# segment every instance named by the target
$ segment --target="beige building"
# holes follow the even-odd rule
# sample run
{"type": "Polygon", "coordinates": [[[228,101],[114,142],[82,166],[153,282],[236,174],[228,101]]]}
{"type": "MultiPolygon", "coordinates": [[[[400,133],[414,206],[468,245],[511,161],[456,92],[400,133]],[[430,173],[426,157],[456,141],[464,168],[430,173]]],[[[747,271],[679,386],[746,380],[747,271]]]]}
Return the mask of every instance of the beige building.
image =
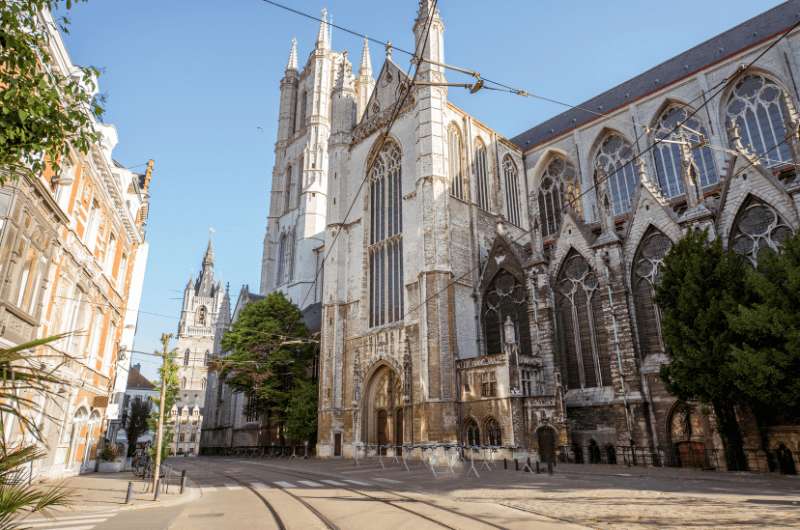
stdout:
{"type": "MultiPolygon", "coordinates": [[[[670,358],[664,350],[653,292],[661,260],[672,244],[693,228],[708,228],[727,245],[755,262],[760,247],[778,248],[782,240],[800,228],[798,108],[800,69],[800,34],[796,30],[770,48],[795,21],[800,2],[789,1],[703,43],[602,94],[509,140],[450,103],[446,86],[444,21],[422,0],[413,26],[416,45],[427,39],[417,85],[404,102],[397,99],[409,77],[387,56],[366,99],[360,96],[365,60],[357,78],[345,54],[331,54],[330,65],[336,73],[323,105],[330,104],[325,245],[330,249],[323,281],[318,454],[345,457],[360,449],[393,451],[429,443],[493,446],[530,451],[541,458],[594,462],[628,462],[725,467],[725,456],[713,422],[697,404],[681,402],[666,392],[657,372],[670,358]],[[394,113],[397,117],[385,142],[381,136],[394,113]],[[744,74],[738,69],[758,58],[744,74]]],[[[800,450],[797,425],[774,425],[769,432],[768,449],[800,450]]],[[[768,468],[754,425],[744,413],[740,416],[752,469],[768,468]]],[[[297,109],[281,98],[281,116],[292,124],[297,109]]],[[[295,77],[290,65],[284,80],[295,77]]]]}
{"type": "MultiPolygon", "coordinates": [[[[117,373],[123,371],[122,386],[127,378],[128,356],[117,357],[120,349],[131,349],[147,255],[145,232],[152,168],[152,161],[144,174],[133,173],[114,161],[111,153],[118,140],[114,126],[96,122],[95,127],[102,137],[85,155],[72,151],[59,174],[13,175],[6,173],[6,184],[0,191],[0,344],[10,346],[58,333],[79,332],[37,350],[43,364],[56,370],[64,384],[52,389],[53,396],[34,396],[45,411],[38,419],[49,451],[45,459],[37,461],[34,473],[53,478],[94,468],[97,446],[105,430],[111,399],[117,373]]],[[[59,34],[53,29],[51,42],[54,67],[67,76],[75,71],[59,34]]],[[[5,421],[6,440],[24,437],[17,422],[5,421]]],[[[48,13],[49,27],[56,27],[48,13]]]]}

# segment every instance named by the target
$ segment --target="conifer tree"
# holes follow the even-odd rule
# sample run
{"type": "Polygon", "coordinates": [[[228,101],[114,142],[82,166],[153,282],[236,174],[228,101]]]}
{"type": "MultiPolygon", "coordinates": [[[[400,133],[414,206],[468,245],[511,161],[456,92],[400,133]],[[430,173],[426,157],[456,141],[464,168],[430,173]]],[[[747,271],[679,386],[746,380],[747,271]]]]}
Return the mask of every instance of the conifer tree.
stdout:
{"type": "Polygon", "coordinates": [[[707,231],[693,231],[674,245],[665,258],[659,277],[656,299],[662,314],[662,333],[666,348],[671,357],[670,363],[662,367],[661,376],[668,390],[682,400],[696,400],[710,405],[713,409],[725,450],[728,468],[738,470],[746,467],[742,436],[736,415],[736,406],[747,402],[736,380],[734,348],[737,338],[728,321],[728,316],[747,300],[746,270],[747,266],[742,258],[723,249],[719,241],[709,242],[707,231]]]}

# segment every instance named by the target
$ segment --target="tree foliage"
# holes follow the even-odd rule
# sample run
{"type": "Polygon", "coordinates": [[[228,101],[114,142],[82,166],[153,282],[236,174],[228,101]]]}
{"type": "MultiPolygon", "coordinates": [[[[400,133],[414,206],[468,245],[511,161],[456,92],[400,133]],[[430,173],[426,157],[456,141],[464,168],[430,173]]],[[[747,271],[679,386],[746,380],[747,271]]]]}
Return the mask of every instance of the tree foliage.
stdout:
{"type": "Polygon", "coordinates": [[[706,231],[693,231],[674,245],[665,258],[659,277],[656,299],[662,314],[662,332],[665,345],[671,356],[671,363],[662,367],[661,375],[668,390],[683,400],[696,400],[712,405],[728,459],[728,468],[741,470],[745,465],[742,436],[736,419],[735,406],[746,402],[737,382],[733,351],[737,336],[728,324],[728,316],[749,298],[745,282],[747,266],[742,258],[723,249],[719,241],[709,242],[706,231]]]}
{"type": "Polygon", "coordinates": [[[59,162],[66,157],[71,146],[84,154],[99,137],[93,126],[94,119],[103,113],[101,98],[94,98],[98,69],[91,67],[80,67],[66,74],[54,67],[55,59],[51,50],[53,34],[58,29],[67,32],[69,21],[64,15],[56,20],[57,28],[47,28],[48,18],[42,15],[44,11],[69,10],[80,0],[15,0],[0,2],[0,167],[21,171],[27,168],[34,173],[40,173],[48,163],[58,173],[59,162]]]}
{"type": "MultiPolygon", "coordinates": [[[[163,462],[168,456],[170,446],[173,440],[174,433],[172,424],[168,420],[172,408],[176,403],[179,391],[178,370],[178,364],[174,361],[178,351],[174,350],[166,356],[162,365],[159,369],[159,379],[155,387],[161,388],[162,380],[166,382],[164,414],[164,422],[162,430],[161,457],[163,462]]],[[[153,433],[157,433],[160,407],[160,394],[158,398],[154,399],[154,406],[148,421],[148,427],[153,433]]],[[[150,450],[150,454],[151,458],[155,459],[155,443],[150,450]]]]}
{"type": "Polygon", "coordinates": [[[752,297],[747,305],[743,305],[728,314],[729,325],[739,339],[733,347],[731,367],[738,390],[744,398],[763,420],[800,421],[800,235],[796,235],[785,242],[779,253],[766,250],[759,253],[757,269],[748,269],[744,280],[752,297]]]}
{"type": "Polygon", "coordinates": [[[127,418],[125,428],[128,442],[127,457],[133,457],[135,453],[137,443],[139,438],[148,431],[149,425],[148,426],[152,408],[150,400],[142,399],[137,399],[132,402],[130,413],[127,418]]]}
{"type": "Polygon", "coordinates": [[[10,530],[24,527],[23,518],[32,513],[45,511],[49,508],[67,505],[71,496],[61,485],[43,487],[28,485],[28,469],[32,463],[46,456],[47,452],[43,446],[42,424],[35,419],[42,416],[47,422],[51,420],[44,408],[47,399],[60,400],[57,389],[63,383],[57,374],[58,368],[47,368],[31,352],[36,348],[63,338],[64,334],[39,339],[10,348],[0,349],[0,530],[10,530]],[[7,429],[17,433],[12,440],[6,440],[7,429]]]}
{"type": "MultiPolygon", "coordinates": [[[[245,393],[252,399],[256,399],[258,411],[265,414],[283,430],[288,417],[309,419],[308,414],[293,415],[290,410],[297,401],[292,397],[311,394],[308,386],[316,386],[309,382],[314,349],[308,340],[309,332],[303,321],[301,311],[280,292],[270,294],[264,299],[247,305],[222,340],[222,349],[231,353],[217,362],[222,378],[235,390],[245,393]]],[[[297,440],[304,439],[302,430],[298,427],[290,436],[301,435],[297,440]]],[[[313,416],[313,429],[316,430],[316,412],[313,416]]]]}
{"type": "Polygon", "coordinates": [[[288,439],[305,442],[310,442],[315,439],[317,428],[317,385],[310,381],[304,380],[299,380],[295,384],[291,391],[287,410],[286,423],[286,430],[288,439]]]}

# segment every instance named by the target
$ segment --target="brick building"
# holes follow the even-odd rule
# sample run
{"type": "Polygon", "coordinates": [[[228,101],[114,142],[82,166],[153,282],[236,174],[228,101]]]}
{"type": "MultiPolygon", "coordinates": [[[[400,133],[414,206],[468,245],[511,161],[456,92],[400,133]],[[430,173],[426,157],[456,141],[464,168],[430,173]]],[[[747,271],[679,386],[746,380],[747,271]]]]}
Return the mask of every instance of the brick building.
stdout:
{"type": "MultiPolygon", "coordinates": [[[[130,357],[124,352],[132,348],[148,250],[145,233],[153,165],[152,160],[143,174],[134,173],[115,161],[111,153],[118,141],[116,129],[111,125],[95,122],[100,138],[85,155],[72,150],[58,175],[49,170],[37,175],[5,173],[6,183],[0,190],[0,342],[6,347],[65,332],[78,332],[37,349],[42,365],[51,368],[64,383],[51,389],[53,395],[21,396],[36,399],[43,411],[39,419],[48,452],[46,457],[36,462],[33,470],[36,475],[56,477],[94,469],[96,450],[109,419],[115,419],[126,383],[130,357]]],[[[75,70],[49,12],[42,15],[51,32],[50,45],[55,69],[67,76],[75,70]]],[[[34,441],[13,421],[4,421],[6,441],[34,441]]]]}

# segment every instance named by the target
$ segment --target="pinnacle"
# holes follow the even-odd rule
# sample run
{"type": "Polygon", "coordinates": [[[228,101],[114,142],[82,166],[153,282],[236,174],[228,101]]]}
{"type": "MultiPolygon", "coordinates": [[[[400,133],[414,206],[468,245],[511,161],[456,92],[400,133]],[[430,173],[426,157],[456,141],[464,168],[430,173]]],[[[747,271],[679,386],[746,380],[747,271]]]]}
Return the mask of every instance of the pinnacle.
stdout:
{"type": "Polygon", "coordinates": [[[327,9],[323,8],[321,14],[321,19],[316,45],[317,49],[321,49],[325,50],[330,48],[330,33],[328,25],[328,13],[327,9]]]}
{"type": "Polygon", "coordinates": [[[365,37],[363,41],[362,53],[359,74],[361,76],[365,76],[372,77],[372,69],[370,53],[368,42],[368,38],[365,37]]]}
{"type": "Polygon", "coordinates": [[[292,38],[290,52],[288,60],[286,70],[297,70],[298,66],[297,61],[297,42],[296,38],[292,38]]]}

